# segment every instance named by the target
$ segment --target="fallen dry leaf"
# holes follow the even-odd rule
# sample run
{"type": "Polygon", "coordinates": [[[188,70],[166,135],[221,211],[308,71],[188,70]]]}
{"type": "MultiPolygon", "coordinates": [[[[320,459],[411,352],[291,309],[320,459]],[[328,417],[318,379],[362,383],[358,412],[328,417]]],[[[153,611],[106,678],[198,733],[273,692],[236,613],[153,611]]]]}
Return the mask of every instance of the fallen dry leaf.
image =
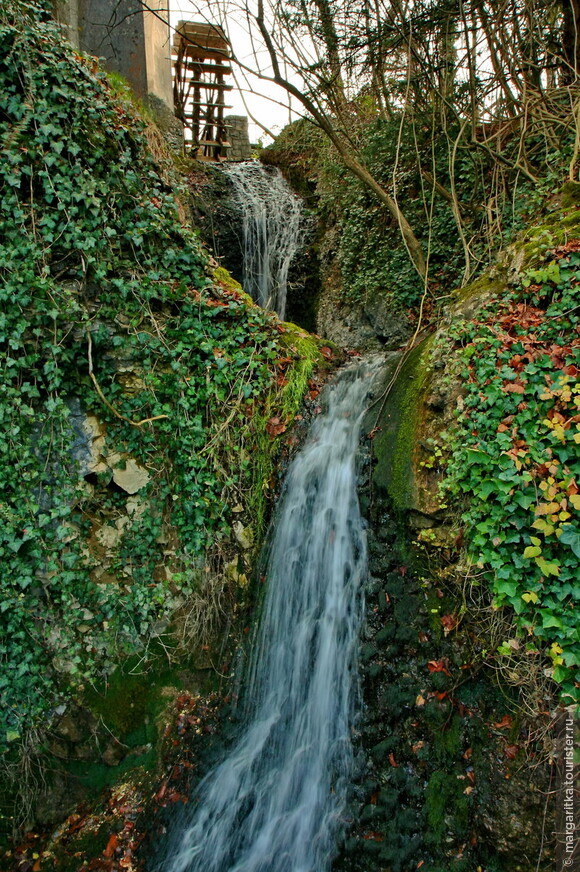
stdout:
{"type": "Polygon", "coordinates": [[[269,435],[273,438],[277,436],[286,431],[287,425],[281,421],[279,417],[271,417],[267,423],[265,428],[269,435]]]}
{"type": "Polygon", "coordinates": [[[437,673],[441,672],[450,677],[450,673],[447,667],[447,662],[446,658],[443,658],[438,661],[433,660],[428,662],[428,668],[429,672],[433,673],[437,673]]]}
{"type": "Polygon", "coordinates": [[[106,847],[103,852],[103,856],[110,859],[113,855],[118,845],[118,838],[117,834],[112,834],[109,839],[106,847]]]}

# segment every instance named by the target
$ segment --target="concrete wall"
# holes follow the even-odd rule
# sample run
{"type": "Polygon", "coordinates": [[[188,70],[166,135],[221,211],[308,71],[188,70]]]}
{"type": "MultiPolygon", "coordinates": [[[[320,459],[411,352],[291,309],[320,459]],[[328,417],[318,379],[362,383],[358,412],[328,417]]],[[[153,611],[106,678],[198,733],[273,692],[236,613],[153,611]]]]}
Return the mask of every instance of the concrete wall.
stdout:
{"type": "Polygon", "coordinates": [[[169,26],[169,17],[168,0],[148,0],[148,8],[153,11],[144,13],[144,29],[147,72],[147,92],[159,98],[173,110],[172,68],[171,57],[171,36],[169,26]]]}
{"type": "Polygon", "coordinates": [[[147,97],[147,79],[144,47],[145,43],[143,15],[141,4],[136,0],[78,0],[79,42],[82,51],[103,58],[106,69],[120,74],[128,80],[136,94],[141,98],[147,97]]]}
{"type": "Polygon", "coordinates": [[[144,10],[139,0],[59,0],[56,6],[55,18],[62,23],[71,42],[86,53],[103,58],[106,69],[118,73],[127,79],[136,94],[143,100],[152,95],[158,98],[173,112],[171,52],[168,6],[167,0],[148,0],[147,6],[154,11],[144,10]]]}
{"type": "Polygon", "coordinates": [[[65,36],[77,50],[79,47],[79,34],[78,11],[78,0],[57,0],[54,4],[54,18],[63,26],[63,31],[65,36]]]}
{"type": "MultiPolygon", "coordinates": [[[[105,68],[121,75],[127,80],[138,97],[149,103],[165,134],[174,148],[181,148],[183,143],[181,123],[174,118],[170,30],[169,25],[168,0],[147,0],[148,9],[144,10],[139,0],[56,0],[55,15],[72,44],[84,52],[103,58],[105,68]]],[[[225,118],[228,128],[228,140],[232,146],[228,154],[228,161],[242,161],[252,158],[248,130],[248,119],[244,116],[232,115],[225,118]]]]}

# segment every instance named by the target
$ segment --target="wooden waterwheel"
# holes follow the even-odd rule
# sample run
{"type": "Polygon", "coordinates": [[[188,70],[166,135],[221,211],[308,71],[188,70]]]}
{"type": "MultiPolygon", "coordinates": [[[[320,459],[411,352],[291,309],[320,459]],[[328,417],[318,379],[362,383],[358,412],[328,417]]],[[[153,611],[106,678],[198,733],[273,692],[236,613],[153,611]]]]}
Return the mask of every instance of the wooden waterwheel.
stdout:
{"type": "Polygon", "coordinates": [[[226,160],[231,147],[227,135],[227,126],[224,121],[224,110],[233,107],[225,105],[225,94],[234,88],[224,80],[232,73],[230,46],[222,28],[212,24],[181,21],[177,26],[173,45],[174,67],[174,98],[176,115],[183,121],[186,145],[193,157],[204,160],[226,160]]]}

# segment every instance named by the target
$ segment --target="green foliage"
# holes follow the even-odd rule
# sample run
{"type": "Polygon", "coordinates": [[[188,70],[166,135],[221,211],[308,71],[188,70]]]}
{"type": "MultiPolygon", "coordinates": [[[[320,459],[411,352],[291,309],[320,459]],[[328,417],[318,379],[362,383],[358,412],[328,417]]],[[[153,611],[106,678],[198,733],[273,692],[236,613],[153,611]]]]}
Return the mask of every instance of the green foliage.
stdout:
{"type": "MultiPolygon", "coordinates": [[[[411,128],[407,129],[399,144],[399,120],[389,121],[378,119],[365,129],[363,154],[366,165],[378,182],[395,196],[429,258],[429,274],[433,293],[460,283],[464,267],[463,253],[452,210],[446,201],[432,192],[421,172],[422,168],[431,172],[443,187],[449,187],[448,157],[444,136],[434,138],[421,131],[422,141],[418,141],[411,128]]],[[[347,280],[345,292],[348,299],[369,303],[376,299],[391,299],[396,309],[412,309],[418,305],[425,286],[411,263],[396,222],[370,192],[343,172],[341,180],[327,186],[329,190],[341,192],[339,203],[343,213],[339,258],[343,273],[347,280]]],[[[476,154],[462,155],[457,169],[462,204],[468,206],[473,197],[481,162],[476,154]]],[[[468,214],[468,224],[481,226],[481,218],[468,214]]]]}
{"type": "Polygon", "coordinates": [[[13,741],[71,690],[108,673],[122,652],[145,651],[157,621],[166,622],[199,582],[206,549],[228,531],[226,496],[232,490],[250,490],[256,463],[257,411],[274,382],[275,361],[282,353],[274,319],[249,303],[236,289],[208,278],[206,256],[193,232],[180,225],[175,197],[147,147],[146,129],[130,104],[113,97],[108,79],[95,64],[62,45],[58,28],[30,5],[10,3],[0,18],[0,189],[1,338],[3,361],[0,402],[2,478],[0,549],[3,571],[0,581],[2,631],[0,645],[2,710],[0,749],[13,741]],[[138,494],[145,511],[126,512],[127,497],[110,484],[110,470],[88,484],[82,479],[76,450],[78,409],[104,421],[108,449],[118,453],[117,468],[130,458],[149,473],[149,483],[138,494]],[[103,507],[123,523],[117,555],[103,577],[103,549],[94,543],[103,507]],[[243,457],[236,457],[237,438],[246,447],[243,457]]]}
{"type": "Polygon", "coordinates": [[[579,569],[580,562],[580,351],[577,336],[580,319],[577,302],[580,279],[580,255],[577,242],[558,250],[543,268],[528,273],[521,287],[500,303],[487,307],[477,319],[457,328],[466,383],[464,401],[452,447],[446,487],[455,495],[469,494],[468,508],[463,516],[473,557],[486,571],[498,606],[510,604],[516,613],[516,620],[531,653],[540,640],[552,660],[553,676],[567,702],[580,700],[580,633],[576,612],[580,598],[579,569]]]}
{"type": "MultiPolygon", "coordinates": [[[[465,147],[453,148],[458,129],[433,127],[433,117],[418,118],[406,125],[399,116],[389,120],[367,116],[352,119],[361,158],[375,179],[394,196],[421,243],[429,263],[429,289],[433,300],[447,295],[450,288],[467,281],[465,252],[457,224],[458,215],[470,253],[469,276],[474,277],[514,228],[521,228],[521,212],[527,217],[540,206],[538,198],[530,199],[530,183],[519,180],[511,187],[500,185],[489,208],[489,189],[494,180],[493,161],[484,152],[465,147]],[[457,214],[451,206],[455,194],[457,214]]],[[[265,152],[264,160],[282,165],[295,184],[308,196],[315,182],[319,213],[326,227],[334,229],[332,254],[340,265],[343,278],[342,295],[346,303],[360,303],[372,309],[374,300],[387,301],[395,312],[412,312],[425,290],[405,248],[397,222],[371,192],[352,176],[320,133],[303,121],[287,127],[272,147],[265,152]]]]}
{"type": "Polygon", "coordinates": [[[299,409],[308,386],[308,381],[316,363],[320,361],[319,343],[314,337],[295,325],[288,323],[281,328],[284,332],[279,337],[280,344],[285,353],[295,358],[294,364],[279,379],[278,390],[269,395],[262,411],[254,420],[257,451],[254,460],[253,485],[248,497],[248,506],[253,518],[256,535],[260,539],[265,532],[266,512],[268,500],[268,492],[274,472],[273,440],[267,424],[272,416],[281,421],[282,433],[299,409]]]}

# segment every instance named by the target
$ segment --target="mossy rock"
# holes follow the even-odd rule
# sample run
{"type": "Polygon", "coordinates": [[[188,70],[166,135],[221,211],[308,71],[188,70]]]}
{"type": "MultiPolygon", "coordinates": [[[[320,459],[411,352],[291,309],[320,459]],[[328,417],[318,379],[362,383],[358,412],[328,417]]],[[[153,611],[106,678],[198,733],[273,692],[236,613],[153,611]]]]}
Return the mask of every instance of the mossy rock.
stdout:
{"type": "Polygon", "coordinates": [[[244,291],[242,286],[231,274],[226,268],[220,266],[214,270],[213,275],[214,282],[225,287],[228,291],[234,291],[240,295],[240,296],[248,306],[254,306],[256,305],[250,295],[244,291]]]}
{"type": "Polygon", "coordinates": [[[486,273],[464,287],[454,290],[453,295],[455,303],[449,317],[461,316],[467,318],[471,317],[477,310],[504,292],[506,288],[506,280],[486,273]]]}
{"type": "Polygon", "coordinates": [[[403,365],[377,422],[378,431],[373,444],[376,463],[373,474],[373,484],[379,491],[388,493],[395,509],[401,511],[412,509],[422,511],[423,505],[418,490],[415,472],[415,463],[419,429],[421,422],[423,401],[426,395],[431,374],[430,363],[430,350],[432,341],[429,337],[412,351],[403,365]]]}
{"type": "Polygon", "coordinates": [[[572,181],[567,181],[562,187],[558,196],[561,208],[571,208],[575,206],[580,206],[580,182],[572,181]]]}

